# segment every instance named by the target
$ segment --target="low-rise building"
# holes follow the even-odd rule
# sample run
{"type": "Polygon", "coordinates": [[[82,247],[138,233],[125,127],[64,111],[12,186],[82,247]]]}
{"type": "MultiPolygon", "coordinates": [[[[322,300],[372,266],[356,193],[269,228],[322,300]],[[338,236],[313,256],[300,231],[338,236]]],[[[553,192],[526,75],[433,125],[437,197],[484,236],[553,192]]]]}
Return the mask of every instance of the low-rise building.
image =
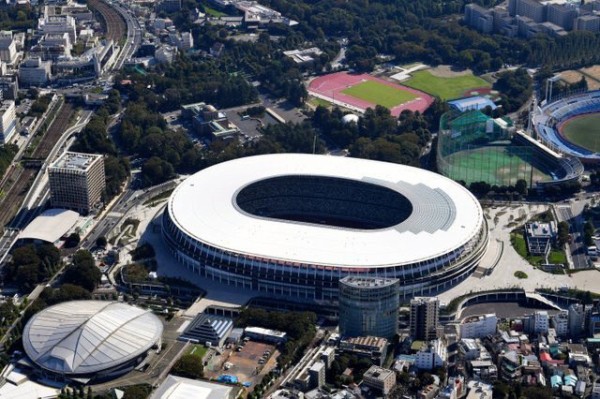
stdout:
{"type": "Polygon", "coordinates": [[[376,364],[381,366],[387,355],[388,343],[388,339],[377,337],[368,336],[366,337],[354,337],[340,340],[339,351],[354,354],[360,357],[366,357],[371,359],[376,364]]]}
{"type": "Polygon", "coordinates": [[[283,343],[287,341],[287,333],[280,331],[267,329],[259,327],[246,327],[244,330],[244,334],[245,336],[255,340],[269,342],[277,344],[283,343]]]}
{"type": "Polygon", "coordinates": [[[209,344],[210,346],[221,347],[231,331],[233,327],[233,322],[230,318],[214,315],[210,315],[205,313],[201,313],[194,318],[179,338],[181,340],[194,342],[204,344],[209,344]]]}
{"type": "Polygon", "coordinates": [[[22,86],[43,86],[47,84],[51,76],[51,63],[48,61],[44,61],[39,57],[33,57],[22,62],[19,67],[19,80],[22,86]]]}
{"type": "Polygon", "coordinates": [[[528,251],[531,255],[544,255],[550,251],[552,243],[556,236],[556,225],[554,222],[546,223],[534,222],[525,224],[525,233],[528,251]]]}
{"type": "Polygon", "coordinates": [[[383,395],[387,395],[396,385],[396,375],[394,371],[376,366],[372,366],[363,374],[363,384],[382,393],[383,395]]]}
{"type": "Polygon", "coordinates": [[[482,338],[486,336],[495,334],[498,320],[495,314],[489,314],[478,316],[474,316],[463,319],[460,325],[460,338],[482,338]]]}
{"type": "Polygon", "coordinates": [[[447,348],[445,342],[440,339],[429,342],[431,343],[419,351],[415,356],[415,366],[421,370],[431,370],[435,368],[442,367],[446,364],[447,358],[447,348]]]}

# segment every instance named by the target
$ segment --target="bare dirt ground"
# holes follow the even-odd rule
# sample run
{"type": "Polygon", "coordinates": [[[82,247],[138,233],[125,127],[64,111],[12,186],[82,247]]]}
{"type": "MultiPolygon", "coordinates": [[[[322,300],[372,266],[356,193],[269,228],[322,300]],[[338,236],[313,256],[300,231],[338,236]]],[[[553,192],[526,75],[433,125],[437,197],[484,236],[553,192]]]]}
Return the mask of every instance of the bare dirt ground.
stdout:
{"type": "Polygon", "coordinates": [[[250,382],[253,384],[249,387],[249,391],[271,370],[276,366],[276,359],[279,353],[274,346],[260,342],[248,341],[238,353],[235,349],[235,346],[226,350],[221,356],[217,356],[213,358],[205,369],[205,377],[210,378],[215,378],[224,374],[236,376],[241,383],[250,382]],[[262,364],[259,363],[266,351],[270,352],[268,359],[262,364]],[[229,370],[224,370],[224,366],[226,362],[233,364],[229,370]]]}
{"type": "Polygon", "coordinates": [[[581,70],[570,70],[564,71],[560,73],[560,77],[562,81],[572,84],[580,81],[582,76],[585,76],[587,80],[589,90],[596,90],[600,89],[600,65],[595,65],[595,66],[579,69],[581,70]]]}
{"type": "Polygon", "coordinates": [[[473,72],[469,69],[460,70],[456,70],[452,67],[448,65],[440,65],[427,70],[434,76],[446,78],[467,75],[473,72]]]}

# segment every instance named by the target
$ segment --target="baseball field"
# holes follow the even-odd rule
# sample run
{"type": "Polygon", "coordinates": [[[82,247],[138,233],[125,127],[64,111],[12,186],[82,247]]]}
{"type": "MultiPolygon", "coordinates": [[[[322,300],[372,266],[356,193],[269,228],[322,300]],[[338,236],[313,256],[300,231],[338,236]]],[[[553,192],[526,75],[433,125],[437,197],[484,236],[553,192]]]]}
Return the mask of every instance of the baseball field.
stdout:
{"type": "Polygon", "coordinates": [[[472,74],[467,74],[456,76],[441,77],[433,74],[427,70],[421,70],[411,74],[411,78],[401,83],[407,86],[425,92],[431,95],[439,97],[442,99],[447,100],[463,97],[470,90],[478,88],[491,87],[488,82],[472,74]]]}
{"type": "Polygon", "coordinates": [[[564,138],[576,145],[595,152],[600,152],[600,114],[597,113],[578,116],[568,120],[561,127],[560,132],[564,138]]]}

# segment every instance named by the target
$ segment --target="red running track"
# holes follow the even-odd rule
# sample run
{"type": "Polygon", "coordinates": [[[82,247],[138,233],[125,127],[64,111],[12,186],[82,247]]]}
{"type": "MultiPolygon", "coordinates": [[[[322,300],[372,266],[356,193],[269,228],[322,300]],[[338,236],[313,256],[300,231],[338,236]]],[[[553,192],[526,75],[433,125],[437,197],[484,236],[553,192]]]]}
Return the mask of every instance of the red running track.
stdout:
{"type": "Polygon", "coordinates": [[[347,104],[363,111],[369,108],[375,108],[376,104],[342,93],[343,90],[363,82],[367,80],[371,80],[401,90],[409,92],[417,96],[417,98],[396,106],[390,110],[392,115],[398,117],[403,110],[418,111],[422,113],[433,103],[434,98],[420,91],[404,86],[396,84],[365,74],[354,74],[346,72],[338,72],[332,74],[321,76],[314,79],[309,85],[308,89],[309,93],[314,93],[327,98],[332,102],[338,105],[343,104],[347,104]]]}

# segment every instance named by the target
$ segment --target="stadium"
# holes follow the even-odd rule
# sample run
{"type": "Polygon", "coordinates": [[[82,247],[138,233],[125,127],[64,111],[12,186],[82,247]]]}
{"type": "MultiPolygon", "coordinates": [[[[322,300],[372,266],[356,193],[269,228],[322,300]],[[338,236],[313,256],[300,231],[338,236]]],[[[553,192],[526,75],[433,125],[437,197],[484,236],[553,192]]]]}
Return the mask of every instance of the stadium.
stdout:
{"type": "Polygon", "coordinates": [[[111,379],[130,371],[145,359],[147,352],[154,347],[160,347],[163,328],[162,322],[149,311],[122,303],[99,301],[71,301],[52,306],[34,315],[26,325],[23,334],[23,344],[25,352],[40,374],[47,379],[72,382],[83,384],[111,379]]]}
{"type": "Polygon", "coordinates": [[[562,154],[578,158],[585,163],[596,163],[600,161],[600,111],[600,91],[592,91],[563,98],[536,108],[532,118],[532,123],[539,138],[545,145],[562,154]]]}
{"type": "Polygon", "coordinates": [[[203,277],[239,288],[298,301],[336,301],[338,297],[338,280],[349,275],[396,278],[400,279],[400,296],[428,295],[445,290],[466,278],[474,269],[486,250],[488,240],[486,224],[479,203],[468,190],[444,177],[425,170],[395,164],[352,158],[299,154],[271,154],[237,159],[208,168],[188,178],[175,189],[163,214],[162,229],[164,238],[177,260],[203,277]]]}
{"type": "Polygon", "coordinates": [[[388,108],[392,116],[398,117],[404,110],[417,111],[423,113],[434,101],[433,97],[419,90],[389,82],[383,79],[362,73],[335,72],[331,74],[320,76],[310,82],[307,89],[310,95],[333,104],[358,112],[363,113],[369,108],[375,109],[377,104],[388,108]]]}
{"type": "Polygon", "coordinates": [[[476,110],[464,112],[453,110],[443,115],[440,121],[437,150],[437,165],[440,173],[454,180],[470,184],[476,182],[486,182],[492,186],[503,187],[515,186],[518,180],[526,180],[527,187],[541,190],[552,186],[580,179],[584,167],[578,159],[559,154],[520,131],[516,131],[509,119],[498,118],[494,119],[476,110]]]}

